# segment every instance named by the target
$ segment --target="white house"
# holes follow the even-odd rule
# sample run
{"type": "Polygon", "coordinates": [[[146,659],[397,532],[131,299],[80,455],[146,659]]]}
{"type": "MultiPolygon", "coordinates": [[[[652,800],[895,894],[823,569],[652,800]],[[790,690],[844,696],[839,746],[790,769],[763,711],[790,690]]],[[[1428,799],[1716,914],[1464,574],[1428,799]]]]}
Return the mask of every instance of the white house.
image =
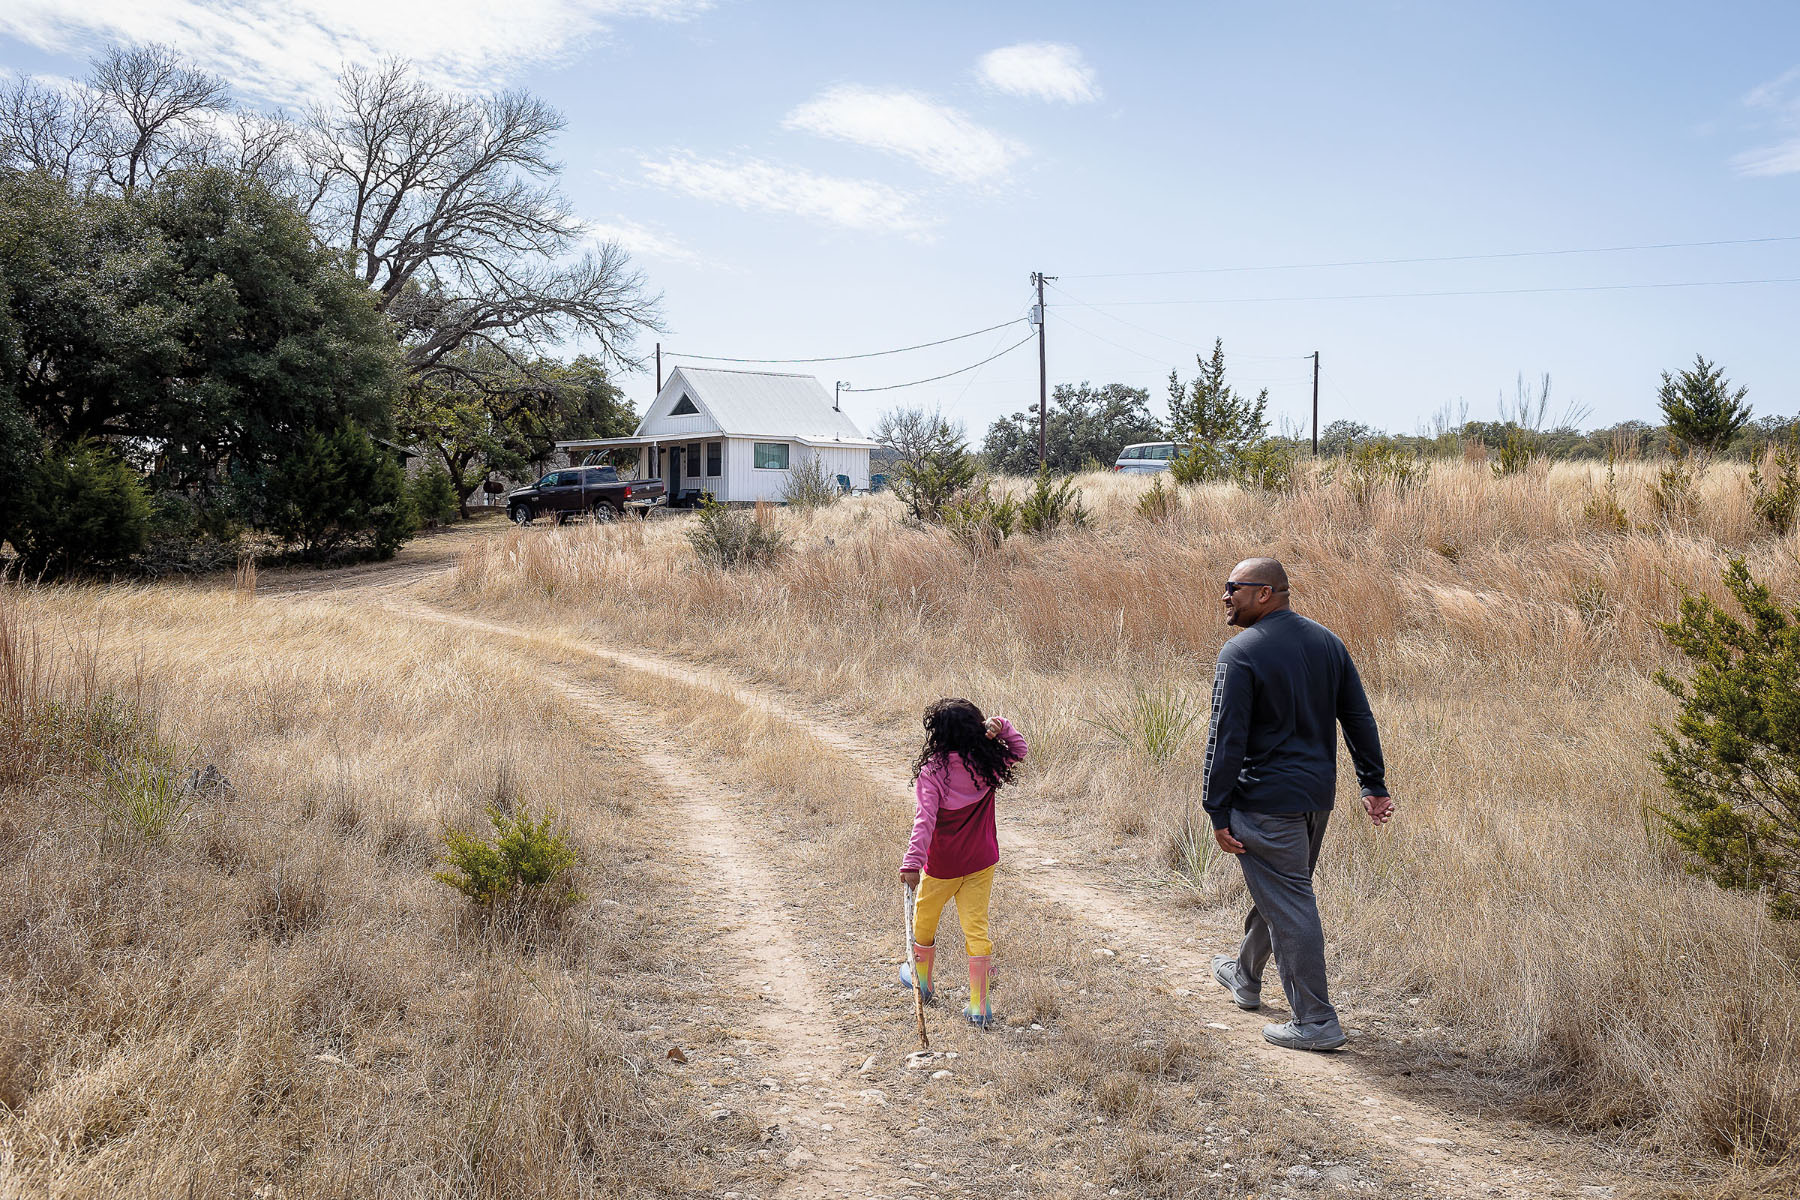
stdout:
{"type": "Polygon", "coordinates": [[[671,502],[687,502],[704,492],[721,502],[780,501],[791,470],[817,455],[827,477],[843,477],[854,490],[870,487],[870,452],[875,447],[835,405],[833,394],[813,376],[682,367],[674,369],[631,437],[559,441],[556,445],[575,465],[595,451],[637,450],[637,476],[664,479],[671,502]]]}

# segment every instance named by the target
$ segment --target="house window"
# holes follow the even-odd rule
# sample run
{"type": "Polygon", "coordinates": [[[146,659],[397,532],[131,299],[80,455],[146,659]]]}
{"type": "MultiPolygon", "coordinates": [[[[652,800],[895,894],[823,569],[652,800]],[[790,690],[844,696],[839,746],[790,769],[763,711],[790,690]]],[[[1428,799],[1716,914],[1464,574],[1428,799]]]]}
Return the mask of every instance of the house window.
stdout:
{"type": "Polygon", "coordinates": [[[719,477],[722,473],[722,442],[708,442],[706,446],[706,476],[711,477],[719,477]]]}
{"type": "Polygon", "coordinates": [[[702,444],[697,442],[687,445],[685,460],[690,474],[699,475],[701,464],[702,444]]]}
{"type": "Polygon", "coordinates": [[[669,415],[693,415],[698,413],[697,408],[689,396],[683,394],[679,400],[671,410],[669,415]]]}
{"type": "Polygon", "coordinates": [[[789,445],[785,443],[753,443],[753,464],[756,469],[767,469],[786,470],[789,466],[789,445]]]}

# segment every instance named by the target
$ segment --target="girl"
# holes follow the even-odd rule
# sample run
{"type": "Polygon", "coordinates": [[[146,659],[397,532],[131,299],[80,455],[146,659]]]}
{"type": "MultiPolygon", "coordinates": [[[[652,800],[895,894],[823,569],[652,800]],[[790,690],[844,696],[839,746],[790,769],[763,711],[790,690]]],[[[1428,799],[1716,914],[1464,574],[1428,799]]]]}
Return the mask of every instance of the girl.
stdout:
{"type": "Polygon", "coordinates": [[[1004,717],[987,718],[967,699],[950,698],[931,703],[923,717],[926,739],[913,770],[917,808],[913,830],[901,869],[902,881],[917,892],[913,950],[918,979],[908,964],[900,968],[901,982],[931,998],[935,935],[944,904],[954,896],[969,958],[970,998],[963,1015],[984,1029],[996,1020],[988,997],[992,943],[989,937],[988,912],[993,873],[999,858],[995,820],[995,791],[1011,779],[1013,767],[1027,755],[1027,742],[1004,717]]]}

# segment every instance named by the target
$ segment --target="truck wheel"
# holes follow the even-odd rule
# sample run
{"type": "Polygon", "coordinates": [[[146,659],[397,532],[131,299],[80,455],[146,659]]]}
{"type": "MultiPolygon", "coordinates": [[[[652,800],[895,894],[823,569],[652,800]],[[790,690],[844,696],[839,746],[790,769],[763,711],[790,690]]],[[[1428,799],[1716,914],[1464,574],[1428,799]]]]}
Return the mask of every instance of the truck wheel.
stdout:
{"type": "Polygon", "coordinates": [[[596,523],[611,523],[617,518],[618,514],[611,504],[602,500],[596,502],[591,508],[591,520],[596,523]]]}
{"type": "Polygon", "coordinates": [[[524,504],[513,504],[508,511],[508,518],[514,524],[522,526],[530,524],[533,518],[533,513],[530,507],[524,504]]]}

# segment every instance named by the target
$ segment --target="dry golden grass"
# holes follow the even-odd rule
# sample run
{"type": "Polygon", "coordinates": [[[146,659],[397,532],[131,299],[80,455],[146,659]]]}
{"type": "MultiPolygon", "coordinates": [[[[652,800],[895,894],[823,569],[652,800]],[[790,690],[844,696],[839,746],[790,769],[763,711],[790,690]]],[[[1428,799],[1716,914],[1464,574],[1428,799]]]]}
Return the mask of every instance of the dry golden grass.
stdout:
{"type": "MultiPolygon", "coordinates": [[[[1252,553],[1276,553],[1295,576],[1295,606],[1345,637],[1370,685],[1402,817],[1379,833],[1341,813],[1320,873],[1343,995],[1401,1058],[1471,1056],[1474,1094],[1506,1094],[1545,1115],[1622,1133],[1673,1156],[1762,1165],[1789,1162],[1800,1121],[1800,984],[1792,967],[1800,938],[1764,920],[1757,902],[1688,876],[1648,813],[1662,798],[1649,752],[1669,705],[1649,674],[1672,661],[1655,630],[1687,589],[1722,597],[1718,570],[1735,553],[1783,596],[1800,596],[1797,541],[1761,529],[1740,468],[1717,466],[1699,478],[1693,515],[1669,522],[1656,516],[1654,463],[1621,466],[1616,491],[1630,528],[1613,530],[1592,515],[1605,469],[1561,464],[1499,479],[1478,464],[1435,464],[1422,488],[1360,502],[1343,483],[1311,480],[1294,495],[1253,494],[1222,486],[1187,491],[1168,522],[1148,522],[1135,511],[1144,479],[1084,477],[1094,529],[972,556],[936,531],[908,527],[882,496],[780,518],[797,549],[773,570],[727,573],[698,566],[675,519],[605,528],[519,531],[464,553],[451,587],[462,602],[534,620],[548,619],[735,666],[770,685],[833,701],[909,745],[924,701],[957,693],[1015,717],[1031,738],[1046,812],[1121,867],[1166,865],[1192,800],[1202,731],[1160,765],[1087,723],[1120,708],[1132,682],[1204,706],[1211,662],[1224,638],[1215,595],[1231,564],[1252,553]]],[[[1199,903],[1230,898],[1229,863],[1205,867],[1199,903]]]]}
{"type": "Polygon", "coordinates": [[[47,589],[0,594],[0,854],[0,1152],[8,1196],[553,1197],[695,1195],[738,1175],[756,1131],[709,1121],[693,1096],[660,1069],[646,1027],[706,998],[707,983],[663,971],[671,883],[626,829],[657,804],[656,786],[554,709],[529,673],[460,640],[322,604],[247,600],[243,591],[47,589]],[[584,856],[586,903],[560,928],[492,928],[430,875],[445,824],[478,827],[488,801],[558,807],[584,856]],[[232,785],[179,801],[164,832],[104,819],[95,798],[134,764],[184,771],[212,763],[232,785]]]}

